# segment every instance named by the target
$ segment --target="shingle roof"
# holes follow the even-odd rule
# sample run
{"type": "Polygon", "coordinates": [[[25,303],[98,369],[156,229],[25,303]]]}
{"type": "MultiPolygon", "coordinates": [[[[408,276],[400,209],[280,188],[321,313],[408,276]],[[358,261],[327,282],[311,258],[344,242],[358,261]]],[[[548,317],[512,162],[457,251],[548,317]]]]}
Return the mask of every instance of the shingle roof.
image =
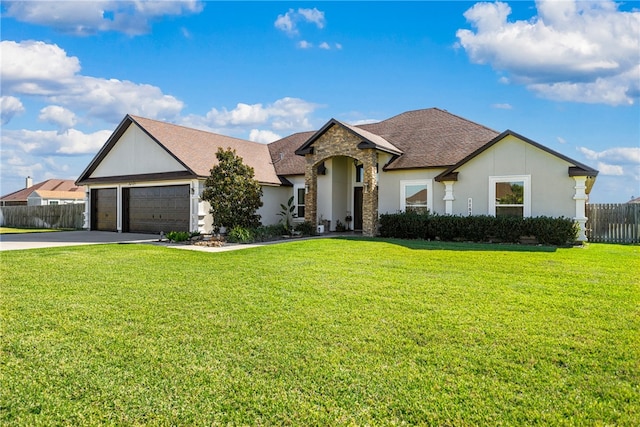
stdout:
{"type": "Polygon", "coordinates": [[[316,131],[310,131],[293,134],[280,140],[273,142],[268,145],[271,156],[271,161],[278,175],[304,175],[305,169],[305,157],[296,155],[295,151],[314,135],[316,131]]]}
{"type": "Polygon", "coordinates": [[[437,108],[431,108],[406,112],[380,122],[358,126],[363,129],[381,136],[404,153],[389,164],[385,169],[396,169],[438,167],[453,165],[497,136],[500,133],[486,127],[437,108]]]}
{"type": "Polygon", "coordinates": [[[242,158],[244,163],[254,168],[255,179],[261,183],[268,184],[281,184],[279,179],[270,163],[269,149],[267,145],[190,128],[136,116],[129,116],[144,130],[171,153],[188,168],[200,177],[210,176],[210,169],[218,163],[216,152],[220,146],[224,149],[231,148],[242,158]]]}
{"type": "Polygon", "coordinates": [[[55,197],[58,198],[75,198],[75,194],[80,194],[84,199],[84,188],[80,186],[76,186],[73,180],[53,179],[49,179],[26,188],[14,192],[1,197],[0,201],[5,202],[26,202],[28,197],[35,191],[54,191],[58,193],[68,194],[68,197],[55,197]]]}
{"type": "Polygon", "coordinates": [[[92,173],[109,152],[132,123],[138,126],[188,170],[182,174],[176,171],[165,174],[186,177],[190,176],[202,178],[210,175],[210,169],[219,162],[216,157],[217,148],[230,148],[235,150],[238,156],[242,157],[244,163],[254,168],[255,179],[264,184],[280,185],[281,181],[270,163],[269,149],[267,145],[186,127],[132,115],[127,115],[78,179],[77,183],[87,183],[93,180],[113,180],[113,178],[102,178],[98,179],[90,178],[92,173]]]}

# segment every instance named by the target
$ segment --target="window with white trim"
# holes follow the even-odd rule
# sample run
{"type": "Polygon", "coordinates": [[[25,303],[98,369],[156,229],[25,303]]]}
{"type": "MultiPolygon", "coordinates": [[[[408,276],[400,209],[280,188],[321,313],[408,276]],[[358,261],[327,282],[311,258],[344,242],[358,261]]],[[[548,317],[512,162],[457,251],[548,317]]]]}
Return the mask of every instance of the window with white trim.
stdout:
{"type": "Polygon", "coordinates": [[[402,211],[408,211],[425,212],[428,210],[432,210],[432,180],[400,180],[401,192],[400,207],[402,211]]]}
{"type": "Polygon", "coordinates": [[[496,216],[508,216],[527,217],[531,216],[531,201],[530,175],[519,175],[515,176],[495,176],[489,177],[489,214],[496,216]]]}
{"type": "Polygon", "coordinates": [[[295,200],[296,208],[296,218],[300,218],[304,219],[305,215],[305,187],[296,187],[295,191],[296,197],[296,202],[295,200]]]}

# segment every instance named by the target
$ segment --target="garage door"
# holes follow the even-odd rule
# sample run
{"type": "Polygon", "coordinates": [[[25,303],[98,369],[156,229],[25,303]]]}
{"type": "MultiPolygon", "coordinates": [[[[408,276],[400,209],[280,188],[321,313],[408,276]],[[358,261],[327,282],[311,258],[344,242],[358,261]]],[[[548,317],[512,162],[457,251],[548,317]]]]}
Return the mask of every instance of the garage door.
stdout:
{"type": "Polygon", "coordinates": [[[115,188],[110,188],[106,189],[91,189],[91,230],[108,231],[117,231],[117,193],[115,188]]]}
{"type": "Polygon", "coordinates": [[[174,231],[189,231],[190,199],[190,185],[182,185],[178,186],[144,187],[123,188],[123,231],[149,233],[154,233],[174,231]]]}

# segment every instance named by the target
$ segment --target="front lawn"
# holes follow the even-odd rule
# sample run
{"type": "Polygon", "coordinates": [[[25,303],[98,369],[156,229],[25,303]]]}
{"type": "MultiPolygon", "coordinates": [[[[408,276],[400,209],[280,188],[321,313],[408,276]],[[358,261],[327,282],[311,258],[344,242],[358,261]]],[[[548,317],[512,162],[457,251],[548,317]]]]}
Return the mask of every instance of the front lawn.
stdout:
{"type": "Polygon", "coordinates": [[[205,253],[146,245],[104,245],[4,252],[0,253],[0,423],[7,425],[221,425],[387,425],[394,424],[463,425],[639,425],[640,417],[640,246],[596,245],[573,249],[433,243],[414,241],[352,239],[318,239],[222,253],[205,253]]]}

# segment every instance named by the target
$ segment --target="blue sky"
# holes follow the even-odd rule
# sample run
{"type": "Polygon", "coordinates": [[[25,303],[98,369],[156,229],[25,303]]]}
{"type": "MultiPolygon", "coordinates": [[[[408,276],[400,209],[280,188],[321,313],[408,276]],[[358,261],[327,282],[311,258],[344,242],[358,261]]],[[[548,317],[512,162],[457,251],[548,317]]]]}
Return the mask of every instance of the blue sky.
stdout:
{"type": "Polygon", "coordinates": [[[37,182],[50,178],[77,178],[125,115],[129,113],[266,143],[295,132],[317,129],[332,117],[356,124],[386,119],[405,111],[436,106],[499,131],[512,130],[601,171],[591,194],[591,202],[624,202],[640,194],[640,2],[583,1],[423,2],[224,2],[175,1],[132,2],[107,0],[75,2],[47,1],[1,2],[1,96],[2,118],[0,194],[21,189],[28,174],[37,182]]]}

